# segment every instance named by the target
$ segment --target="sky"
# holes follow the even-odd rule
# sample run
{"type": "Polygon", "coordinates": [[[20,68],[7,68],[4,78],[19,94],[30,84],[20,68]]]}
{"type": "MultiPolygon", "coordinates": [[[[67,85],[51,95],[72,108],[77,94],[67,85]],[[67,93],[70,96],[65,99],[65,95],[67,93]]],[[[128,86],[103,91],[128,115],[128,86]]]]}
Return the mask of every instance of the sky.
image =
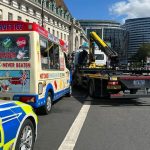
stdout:
{"type": "Polygon", "coordinates": [[[137,18],[144,17],[150,17],[150,0],[64,0],[65,3],[73,17],[77,19],[90,19],[95,20],[93,19],[102,20],[113,20],[122,23],[127,19],[137,18]]]}

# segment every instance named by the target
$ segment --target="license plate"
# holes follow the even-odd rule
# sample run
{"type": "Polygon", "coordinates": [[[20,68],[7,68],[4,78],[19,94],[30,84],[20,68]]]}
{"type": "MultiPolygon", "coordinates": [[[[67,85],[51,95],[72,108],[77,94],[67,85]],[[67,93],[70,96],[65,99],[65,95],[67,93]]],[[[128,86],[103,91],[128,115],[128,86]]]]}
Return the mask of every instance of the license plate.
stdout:
{"type": "Polygon", "coordinates": [[[144,86],[145,84],[145,80],[134,80],[133,83],[133,85],[138,86],[144,86]]]}

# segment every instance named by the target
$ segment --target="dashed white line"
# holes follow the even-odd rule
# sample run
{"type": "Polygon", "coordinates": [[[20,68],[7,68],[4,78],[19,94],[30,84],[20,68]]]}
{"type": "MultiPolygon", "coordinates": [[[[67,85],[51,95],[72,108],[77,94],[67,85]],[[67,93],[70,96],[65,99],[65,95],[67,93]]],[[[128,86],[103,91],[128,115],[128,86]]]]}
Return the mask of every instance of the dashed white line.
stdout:
{"type": "Polygon", "coordinates": [[[86,118],[91,105],[89,104],[84,104],[81,109],[78,115],[72,125],[63,141],[58,149],[59,150],[73,150],[75,146],[77,140],[81,130],[86,118]]]}

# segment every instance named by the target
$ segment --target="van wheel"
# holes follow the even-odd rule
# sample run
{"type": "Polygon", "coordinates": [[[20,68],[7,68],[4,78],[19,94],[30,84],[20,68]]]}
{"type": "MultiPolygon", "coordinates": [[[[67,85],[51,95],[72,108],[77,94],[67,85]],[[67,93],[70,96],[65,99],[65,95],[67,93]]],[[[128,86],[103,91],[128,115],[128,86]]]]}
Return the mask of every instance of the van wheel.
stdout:
{"type": "Polygon", "coordinates": [[[95,95],[95,88],[94,83],[91,79],[89,82],[89,86],[88,89],[90,97],[94,97],[95,95]]]}
{"type": "Polygon", "coordinates": [[[15,150],[23,150],[21,149],[29,150],[33,150],[33,148],[35,140],[35,130],[32,122],[28,119],[26,120],[25,120],[20,130],[19,135],[16,142],[15,150]]]}
{"type": "Polygon", "coordinates": [[[43,112],[45,115],[49,114],[52,108],[52,102],[51,93],[48,93],[48,96],[46,97],[46,101],[45,105],[41,107],[42,114],[43,112]]]}

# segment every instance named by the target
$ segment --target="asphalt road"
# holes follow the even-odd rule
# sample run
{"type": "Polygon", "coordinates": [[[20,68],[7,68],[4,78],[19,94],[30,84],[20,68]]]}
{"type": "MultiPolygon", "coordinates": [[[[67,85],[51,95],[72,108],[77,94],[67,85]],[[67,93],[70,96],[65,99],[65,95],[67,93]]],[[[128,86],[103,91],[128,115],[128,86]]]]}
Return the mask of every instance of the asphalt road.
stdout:
{"type": "Polygon", "coordinates": [[[84,104],[86,104],[90,106],[86,119],[81,129],[80,133],[74,146],[74,150],[150,150],[150,98],[145,98],[133,100],[116,100],[92,99],[85,94],[87,93],[79,89],[74,91],[73,97],[68,98],[64,97],[56,103],[54,105],[52,110],[50,114],[46,116],[39,116],[38,133],[38,138],[35,145],[34,150],[58,150],[61,144],[73,123],[81,109],[84,104]]]}

